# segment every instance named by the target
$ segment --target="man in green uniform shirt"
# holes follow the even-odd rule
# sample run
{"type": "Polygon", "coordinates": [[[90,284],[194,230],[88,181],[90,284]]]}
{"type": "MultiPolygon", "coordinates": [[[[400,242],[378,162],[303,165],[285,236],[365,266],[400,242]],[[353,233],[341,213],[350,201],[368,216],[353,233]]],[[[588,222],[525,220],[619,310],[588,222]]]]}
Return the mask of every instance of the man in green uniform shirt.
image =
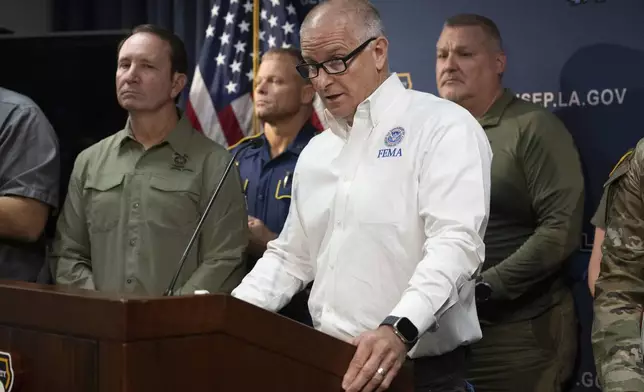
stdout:
{"type": "Polygon", "coordinates": [[[606,185],[606,234],[602,245],[603,254],[600,267],[600,273],[595,285],[594,320],[591,340],[600,383],[603,392],[619,392],[644,391],[644,363],[642,357],[642,344],[641,325],[644,302],[644,191],[644,139],[641,139],[632,154],[627,155],[613,171],[606,185]]]}
{"type": "MultiPolygon", "coordinates": [[[[138,26],[119,48],[116,82],[117,97],[121,106],[130,113],[124,129],[83,151],[77,158],[70,180],[68,194],[59,220],[51,259],[56,283],[94,290],[155,296],[162,295],[172,279],[183,252],[230,158],[229,152],[192,128],[187,118],[181,116],[174,103],[186,83],[187,58],[182,41],[172,33],[154,26],[138,26]]],[[[241,255],[248,244],[247,214],[238,171],[230,172],[178,279],[176,294],[190,294],[197,290],[229,292],[239,284],[246,271],[241,255]]]]}
{"type": "Polygon", "coordinates": [[[476,286],[477,308],[483,334],[483,339],[473,345],[468,377],[477,392],[496,391],[529,391],[558,392],[571,376],[575,362],[577,339],[577,326],[572,293],[564,282],[566,261],[577,248],[580,240],[583,208],[583,179],[579,157],[571,136],[557,117],[541,107],[517,98],[513,92],[502,87],[502,77],[506,63],[499,31],[493,21],[478,15],[457,15],[447,20],[438,41],[436,75],[438,90],[442,97],[458,103],[478,119],[489,139],[493,153],[491,184],[490,217],[485,236],[486,258],[476,286]]]}

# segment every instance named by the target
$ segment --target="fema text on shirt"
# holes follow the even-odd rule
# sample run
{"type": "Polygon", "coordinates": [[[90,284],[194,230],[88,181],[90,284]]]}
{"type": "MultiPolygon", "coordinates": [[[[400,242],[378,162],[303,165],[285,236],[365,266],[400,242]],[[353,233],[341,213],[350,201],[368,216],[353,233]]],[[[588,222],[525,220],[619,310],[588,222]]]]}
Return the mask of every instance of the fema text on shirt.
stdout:
{"type": "Polygon", "coordinates": [[[607,88],[605,89],[591,89],[587,91],[555,92],[532,92],[516,93],[517,97],[527,101],[542,105],[546,108],[560,108],[573,107],[623,105],[627,94],[627,88],[607,88]]]}

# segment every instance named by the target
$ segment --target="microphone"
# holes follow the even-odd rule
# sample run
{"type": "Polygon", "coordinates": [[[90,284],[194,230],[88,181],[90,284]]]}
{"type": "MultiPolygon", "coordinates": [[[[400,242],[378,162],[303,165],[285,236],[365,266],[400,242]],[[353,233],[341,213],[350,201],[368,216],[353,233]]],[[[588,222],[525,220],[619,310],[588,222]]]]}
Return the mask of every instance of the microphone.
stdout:
{"type": "Polygon", "coordinates": [[[174,276],[163,296],[172,296],[174,293],[174,287],[176,283],[190,251],[200,232],[207,216],[212,207],[212,206],[220,191],[224,181],[231,169],[238,155],[244,150],[250,147],[254,149],[260,148],[264,143],[263,138],[259,137],[244,141],[242,144],[232,156],[224,171],[214,192],[211,196],[203,214],[202,215],[181,258],[174,276]]]}

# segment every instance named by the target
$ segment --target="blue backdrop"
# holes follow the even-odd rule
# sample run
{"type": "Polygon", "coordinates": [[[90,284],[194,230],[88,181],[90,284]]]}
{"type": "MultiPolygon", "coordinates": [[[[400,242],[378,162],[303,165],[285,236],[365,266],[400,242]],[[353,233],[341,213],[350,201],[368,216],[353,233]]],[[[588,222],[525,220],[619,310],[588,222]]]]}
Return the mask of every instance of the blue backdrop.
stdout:
{"type": "Polygon", "coordinates": [[[390,59],[392,70],[409,75],[405,79],[415,89],[437,94],[434,75],[435,45],[445,19],[456,13],[478,13],[493,19],[500,29],[508,59],[508,66],[504,78],[505,85],[525,99],[541,104],[561,117],[574,137],[580,152],[586,183],[585,222],[581,248],[569,273],[577,282],[574,288],[581,328],[579,363],[574,391],[597,391],[589,334],[592,318],[592,302],[585,282],[588,259],[594,230],[589,221],[601,196],[603,184],[612,167],[626,150],[634,145],[644,134],[644,71],[644,2],[640,0],[571,1],[567,0],[499,0],[491,1],[469,0],[432,1],[424,0],[373,0],[384,20],[390,42],[390,59]]]}

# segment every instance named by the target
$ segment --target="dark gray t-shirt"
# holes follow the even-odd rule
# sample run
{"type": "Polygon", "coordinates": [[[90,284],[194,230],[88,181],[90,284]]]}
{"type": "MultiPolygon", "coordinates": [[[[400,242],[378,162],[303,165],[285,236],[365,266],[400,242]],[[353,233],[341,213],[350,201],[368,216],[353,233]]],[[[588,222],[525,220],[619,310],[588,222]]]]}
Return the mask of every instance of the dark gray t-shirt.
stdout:
{"type": "MultiPolygon", "coordinates": [[[[20,196],[38,200],[57,210],[59,203],[59,191],[60,161],[58,139],[51,125],[39,107],[30,99],[20,94],[0,87],[0,196],[20,196]]],[[[46,246],[44,238],[35,243],[27,244],[0,237],[0,279],[35,281],[45,261],[46,246]]]]}

